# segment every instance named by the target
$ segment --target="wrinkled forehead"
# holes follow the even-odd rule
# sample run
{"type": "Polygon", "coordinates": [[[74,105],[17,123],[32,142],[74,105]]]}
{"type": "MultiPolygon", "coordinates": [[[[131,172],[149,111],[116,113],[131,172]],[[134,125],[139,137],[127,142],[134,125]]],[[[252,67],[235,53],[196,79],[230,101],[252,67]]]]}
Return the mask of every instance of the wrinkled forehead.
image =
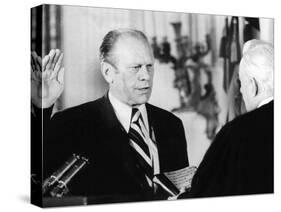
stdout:
{"type": "Polygon", "coordinates": [[[154,58],[152,50],[150,45],[147,40],[141,37],[138,37],[130,35],[121,35],[116,42],[112,51],[112,55],[116,63],[121,64],[119,63],[126,64],[150,64],[154,63],[154,58]]]}

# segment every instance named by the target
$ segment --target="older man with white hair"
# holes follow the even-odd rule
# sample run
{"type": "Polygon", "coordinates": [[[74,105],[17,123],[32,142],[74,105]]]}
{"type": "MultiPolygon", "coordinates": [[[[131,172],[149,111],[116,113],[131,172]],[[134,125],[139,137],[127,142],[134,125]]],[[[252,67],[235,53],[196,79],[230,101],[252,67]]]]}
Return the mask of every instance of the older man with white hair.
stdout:
{"type": "Polygon", "coordinates": [[[251,40],[244,44],[243,55],[240,65],[239,76],[241,83],[241,91],[246,107],[247,113],[238,117],[224,126],[217,135],[214,141],[208,150],[194,177],[192,182],[191,195],[194,197],[235,195],[248,194],[273,193],[273,97],[274,87],[273,89],[274,59],[273,46],[266,42],[258,40],[251,40]]]}
{"type": "Polygon", "coordinates": [[[253,40],[246,43],[243,50],[243,57],[240,63],[240,67],[239,76],[241,83],[241,88],[240,90],[243,96],[247,111],[251,111],[273,100],[273,71],[274,67],[273,54],[273,49],[272,45],[262,41],[257,40],[253,40]]]}

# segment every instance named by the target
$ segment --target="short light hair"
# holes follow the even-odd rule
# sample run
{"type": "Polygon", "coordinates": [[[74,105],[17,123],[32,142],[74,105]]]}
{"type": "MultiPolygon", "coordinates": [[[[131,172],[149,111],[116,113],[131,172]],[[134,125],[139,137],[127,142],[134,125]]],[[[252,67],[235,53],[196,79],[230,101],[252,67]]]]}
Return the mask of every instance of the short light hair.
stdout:
{"type": "Polygon", "coordinates": [[[273,89],[274,79],[274,50],[273,45],[267,42],[259,40],[254,39],[249,41],[244,44],[243,51],[243,56],[240,65],[240,70],[242,66],[243,67],[242,69],[248,76],[253,77],[260,83],[262,84],[265,89],[265,92],[272,94],[273,94],[274,87],[273,89]]]}
{"type": "Polygon", "coordinates": [[[99,50],[100,50],[99,54],[101,62],[102,61],[109,62],[113,62],[114,56],[112,53],[114,47],[117,42],[121,37],[128,36],[134,37],[138,39],[142,40],[148,44],[149,46],[149,42],[145,34],[142,32],[138,30],[134,29],[127,29],[123,28],[125,29],[116,29],[108,32],[104,37],[101,45],[99,50]]]}

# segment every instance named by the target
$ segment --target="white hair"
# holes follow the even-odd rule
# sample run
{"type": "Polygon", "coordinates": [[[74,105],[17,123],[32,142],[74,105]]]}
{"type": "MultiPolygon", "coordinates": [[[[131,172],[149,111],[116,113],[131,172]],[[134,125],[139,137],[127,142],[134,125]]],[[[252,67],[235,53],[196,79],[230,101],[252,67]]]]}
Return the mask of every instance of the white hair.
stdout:
{"type": "Polygon", "coordinates": [[[265,90],[264,91],[268,93],[273,95],[273,90],[274,90],[273,86],[274,82],[274,50],[273,45],[264,41],[254,39],[249,41],[244,44],[243,51],[243,56],[240,65],[240,69],[249,76],[254,78],[262,85],[265,90]]]}

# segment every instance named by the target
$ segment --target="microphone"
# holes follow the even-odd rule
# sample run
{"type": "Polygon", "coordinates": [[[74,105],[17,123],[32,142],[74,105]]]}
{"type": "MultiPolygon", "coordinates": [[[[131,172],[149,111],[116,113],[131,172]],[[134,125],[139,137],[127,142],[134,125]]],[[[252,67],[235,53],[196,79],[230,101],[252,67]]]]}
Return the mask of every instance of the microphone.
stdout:
{"type": "Polygon", "coordinates": [[[85,165],[89,163],[88,159],[79,155],[73,154],[63,165],[48,178],[44,181],[43,186],[43,194],[48,194],[53,197],[61,197],[69,192],[69,190],[67,186],[72,179],[85,165]]]}

